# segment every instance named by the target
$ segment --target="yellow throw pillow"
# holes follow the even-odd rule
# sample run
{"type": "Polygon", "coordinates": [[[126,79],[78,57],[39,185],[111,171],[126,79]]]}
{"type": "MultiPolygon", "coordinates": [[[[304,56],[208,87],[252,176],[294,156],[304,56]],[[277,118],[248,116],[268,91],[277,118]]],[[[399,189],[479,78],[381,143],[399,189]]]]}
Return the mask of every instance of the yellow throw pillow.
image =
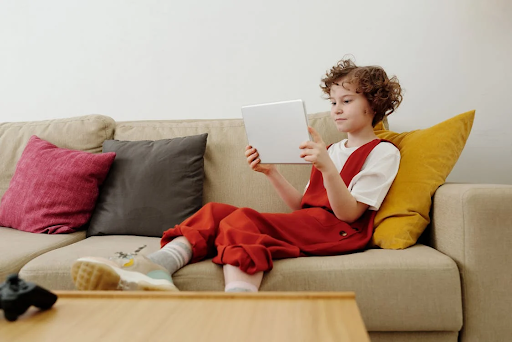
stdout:
{"type": "Polygon", "coordinates": [[[401,133],[396,133],[385,129],[382,124],[375,125],[375,133],[379,138],[388,140],[394,143],[401,152],[401,160],[398,173],[390,189],[375,218],[375,231],[370,245],[388,249],[403,249],[415,244],[422,233],[430,222],[429,214],[431,206],[431,199],[437,188],[443,184],[457,161],[464,147],[471,130],[474,119],[475,111],[474,110],[456,116],[429,128],[401,133]]]}

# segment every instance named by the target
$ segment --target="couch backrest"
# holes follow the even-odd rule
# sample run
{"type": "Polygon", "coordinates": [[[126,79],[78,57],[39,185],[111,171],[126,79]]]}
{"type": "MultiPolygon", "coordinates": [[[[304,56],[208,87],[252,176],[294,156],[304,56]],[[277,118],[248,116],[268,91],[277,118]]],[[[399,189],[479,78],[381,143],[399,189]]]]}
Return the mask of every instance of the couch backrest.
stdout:
{"type": "Polygon", "coordinates": [[[88,115],[84,116],[62,119],[28,122],[18,122],[0,123],[0,197],[2,197],[9,185],[11,179],[14,174],[17,163],[30,137],[35,135],[60,147],[97,153],[101,152],[103,141],[107,139],[112,139],[115,126],[115,122],[112,118],[101,115],[88,115]]]}
{"type": "MultiPolygon", "coordinates": [[[[288,212],[288,208],[280,199],[264,175],[252,171],[247,164],[244,154],[247,139],[242,119],[182,120],[167,120],[116,122],[110,117],[102,115],[87,115],[73,118],[28,122],[0,123],[0,199],[5,192],[15,171],[16,165],[30,137],[36,135],[60,147],[97,153],[101,152],[103,140],[112,139],[133,141],[138,140],[157,140],[204,133],[209,133],[205,158],[205,178],[203,203],[218,202],[231,204],[240,207],[250,207],[262,212],[288,212]]],[[[339,141],[347,136],[335,129],[328,112],[308,114],[310,124],[320,133],[327,144],[339,141]]],[[[309,178],[311,167],[307,165],[278,165],[279,169],[292,185],[302,192],[309,178]]]]}
{"type": "MultiPolygon", "coordinates": [[[[216,119],[214,120],[167,120],[118,122],[114,134],[114,139],[131,141],[140,140],[153,140],[208,133],[208,138],[205,156],[205,178],[203,202],[220,202],[242,207],[249,207],[262,212],[289,212],[288,208],[280,199],[264,175],[252,171],[248,165],[244,154],[247,141],[244,125],[242,119],[216,119]]],[[[339,133],[334,126],[328,112],[308,115],[310,125],[320,132],[326,144],[336,142],[346,137],[344,133],[339,133]]],[[[307,165],[278,165],[279,169],[292,185],[302,192],[309,178],[311,167],[307,165]]]]}

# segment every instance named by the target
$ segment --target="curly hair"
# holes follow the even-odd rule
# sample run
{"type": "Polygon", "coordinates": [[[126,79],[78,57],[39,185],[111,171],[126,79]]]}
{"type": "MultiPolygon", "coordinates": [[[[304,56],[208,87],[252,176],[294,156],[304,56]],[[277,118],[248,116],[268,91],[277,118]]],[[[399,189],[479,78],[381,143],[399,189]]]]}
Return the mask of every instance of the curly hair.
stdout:
{"type": "Polygon", "coordinates": [[[327,72],[325,77],[321,80],[323,84],[320,85],[324,93],[330,97],[331,85],[342,85],[347,83],[356,85],[356,92],[364,95],[369,102],[375,114],[372,124],[374,126],[396,110],[402,101],[402,90],[396,75],[390,79],[382,68],[378,66],[369,66],[359,67],[350,59],[341,59],[331,70],[327,72]],[[338,84],[339,80],[343,83],[338,84]]]}

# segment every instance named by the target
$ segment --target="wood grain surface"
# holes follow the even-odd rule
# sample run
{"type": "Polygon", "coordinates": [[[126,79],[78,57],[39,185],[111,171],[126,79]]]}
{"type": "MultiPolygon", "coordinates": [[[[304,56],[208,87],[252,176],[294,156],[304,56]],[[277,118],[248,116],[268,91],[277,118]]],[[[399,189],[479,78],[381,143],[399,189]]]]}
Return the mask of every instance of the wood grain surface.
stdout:
{"type": "Polygon", "coordinates": [[[300,341],[369,341],[353,292],[270,292],[248,293],[198,292],[173,292],[61,291],[56,293],[59,298],[51,310],[42,311],[32,307],[15,322],[7,322],[2,314],[0,318],[0,341],[152,341],[263,341],[267,342],[300,341]]]}

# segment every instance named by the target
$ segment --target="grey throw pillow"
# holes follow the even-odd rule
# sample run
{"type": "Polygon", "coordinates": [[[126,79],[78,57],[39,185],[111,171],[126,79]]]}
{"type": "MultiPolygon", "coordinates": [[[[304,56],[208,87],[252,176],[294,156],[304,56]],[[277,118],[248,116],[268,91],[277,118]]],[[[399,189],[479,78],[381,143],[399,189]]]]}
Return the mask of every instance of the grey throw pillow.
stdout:
{"type": "Polygon", "coordinates": [[[206,146],[207,134],[152,141],[128,141],[106,140],[103,144],[103,152],[115,152],[116,156],[106,180],[101,188],[97,203],[87,229],[87,236],[104,235],[132,235],[160,237],[164,231],[180,223],[201,208],[202,202],[204,171],[204,154],[206,146]]]}

